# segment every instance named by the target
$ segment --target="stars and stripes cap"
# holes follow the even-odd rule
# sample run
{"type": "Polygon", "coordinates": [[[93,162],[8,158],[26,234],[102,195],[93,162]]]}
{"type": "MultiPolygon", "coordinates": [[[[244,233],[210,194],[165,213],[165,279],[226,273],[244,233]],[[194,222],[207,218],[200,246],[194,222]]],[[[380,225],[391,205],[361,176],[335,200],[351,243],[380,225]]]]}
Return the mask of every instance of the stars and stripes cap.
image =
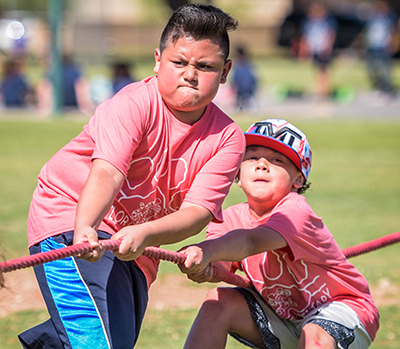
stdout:
{"type": "Polygon", "coordinates": [[[245,132],[246,142],[246,146],[257,145],[270,148],[283,154],[289,158],[303,174],[307,181],[310,172],[312,160],[312,153],[306,135],[296,127],[285,120],[277,119],[268,119],[252,124],[249,129],[245,132]]]}

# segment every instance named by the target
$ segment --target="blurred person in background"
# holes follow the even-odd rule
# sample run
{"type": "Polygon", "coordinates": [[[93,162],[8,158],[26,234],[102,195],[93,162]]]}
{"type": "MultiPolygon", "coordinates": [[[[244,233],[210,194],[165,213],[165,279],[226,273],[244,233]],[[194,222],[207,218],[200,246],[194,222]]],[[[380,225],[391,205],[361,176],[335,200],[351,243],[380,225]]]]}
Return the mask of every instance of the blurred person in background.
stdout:
{"type": "Polygon", "coordinates": [[[332,61],[334,44],[336,39],[337,27],[338,27],[337,22],[329,13],[327,8],[323,2],[313,2],[309,7],[307,13],[306,18],[302,26],[302,33],[300,41],[299,55],[300,59],[307,57],[311,58],[318,70],[317,75],[317,94],[320,98],[324,99],[328,98],[330,91],[330,85],[329,66],[332,61]]]}
{"type": "Polygon", "coordinates": [[[29,91],[29,85],[25,76],[22,71],[22,62],[17,59],[9,59],[4,62],[3,67],[3,74],[1,83],[0,88],[1,100],[4,106],[8,108],[23,107],[27,105],[27,98],[29,91]]]}
{"type": "Polygon", "coordinates": [[[393,93],[394,89],[392,78],[392,58],[399,44],[397,39],[398,29],[398,18],[395,13],[391,9],[387,1],[383,0],[378,0],[373,3],[373,9],[370,18],[367,20],[364,35],[364,43],[366,51],[366,65],[372,88],[384,97],[388,97],[393,93]]]}
{"type": "Polygon", "coordinates": [[[112,82],[113,90],[113,94],[115,94],[119,91],[124,87],[129,84],[136,81],[136,79],[131,75],[130,70],[130,64],[123,62],[118,62],[113,65],[113,73],[112,82]]]}
{"type": "MultiPolygon", "coordinates": [[[[5,286],[4,278],[2,270],[0,268],[0,289],[4,288],[5,286]]],[[[1,253],[0,256],[0,260],[4,260],[4,257],[1,253]]]]}
{"type": "Polygon", "coordinates": [[[239,46],[236,50],[236,58],[234,62],[233,69],[233,81],[232,83],[236,98],[236,109],[239,111],[245,110],[252,111],[257,111],[257,103],[255,98],[255,94],[257,89],[257,78],[255,73],[253,64],[250,62],[247,50],[246,51],[245,47],[239,46]]]}
{"type": "MultiPolygon", "coordinates": [[[[62,106],[65,111],[79,110],[86,115],[91,115],[94,108],[90,98],[90,92],[89,85],[86,79],[83,75],[79,66],[75,63],[70,55],[63,55],[62,74],[62,106]]],[[[48,74],[38,85],[37,89],[38,95],[38,109],[44,114],[49,114],[53,108],[53,86],[48,74]]]]}

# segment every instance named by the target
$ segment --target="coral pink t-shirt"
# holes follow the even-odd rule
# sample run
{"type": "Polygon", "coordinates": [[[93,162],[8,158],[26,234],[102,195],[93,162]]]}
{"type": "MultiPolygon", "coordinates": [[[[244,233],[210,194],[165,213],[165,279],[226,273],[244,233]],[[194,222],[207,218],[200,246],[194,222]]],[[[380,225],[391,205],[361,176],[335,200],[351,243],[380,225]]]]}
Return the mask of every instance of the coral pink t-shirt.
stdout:
{"type": "Polygon", "coordinates": [[[348,305],[356,312],[373,340],[379,327],[379,314],[373,300],[366,280],[358,270],[347,260],[331,234],[322,221],[313,211],[306,201],[304,197],[296,193],[290,193],[275,206],[270,216],[255,222],[250,215],[248,203],[239,204],[228,208],[223,212],[224,218],[224,223],[209,223],[207,238],[211,239],[221,236],[234,229],[250,229],[260,226],[271,228],[283,236],[289,246],[282,249],[274,250],[249,257],[239,262],[231,265],[233,273],[236,269],[243,270],[251,280],[254,286],[266,301],[282,319],[297,320],[302,318],[313,309],[325,303],[333,301],[339,301],[348,305]]]}
{"type": "MultiPolygon", "coordinates": [[[[243,156],[245,142],[242,130],[224,113],[214,104],[210,103],[201,119],[191,126],[176,119],[163,102],[158,90],[156,77],[149,77],[140,82],[130,84],[109,100],[100,105],[81,133],[53,156],[40,172],[38,179],[38,185],[33,194],[28,221],[29,247],[49,237],[74,229],[75,212],[80,193],[91,169],[93,159],[101,159],[110,163],[125,175],[125,181],[111,209],[105,217],[98,229],[113,234],[128,225],[138,224],[159,218],[178,210],[183,201],[197,204],[208,209],[214,216],[214,220],[222,221],[221,205],[236,175],[243,156]]],[[[146,275],[149,284],[155,279],[158,263],[142,255],[136,260],[146,275]]]]}

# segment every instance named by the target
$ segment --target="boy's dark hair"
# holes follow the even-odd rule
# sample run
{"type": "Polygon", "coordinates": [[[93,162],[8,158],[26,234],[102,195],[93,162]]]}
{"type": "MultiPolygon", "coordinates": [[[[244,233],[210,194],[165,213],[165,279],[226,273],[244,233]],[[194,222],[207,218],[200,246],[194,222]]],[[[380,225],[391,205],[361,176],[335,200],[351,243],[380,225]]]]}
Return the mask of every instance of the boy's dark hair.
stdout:
{"type": "Polygon", "coordinates": [[[210,5],[190,4],[181,7],[172,14],[161,36],[160,47],[161,54],[169,41],[175,43],[182,37],[189,37],[198,40],[209,39],[220,47],[223,53],[224,59],[228,59],[230,47],[228,32],[234,30],[238,27],[238,22],[220,9],[210,5]]]}
{"type": "Polygon", "coordinates": [[[311,182],[305,181],[302,187],[297,190],[298,195],[299,194],[303,194],[310,188],[311,184],[311,182]]]}

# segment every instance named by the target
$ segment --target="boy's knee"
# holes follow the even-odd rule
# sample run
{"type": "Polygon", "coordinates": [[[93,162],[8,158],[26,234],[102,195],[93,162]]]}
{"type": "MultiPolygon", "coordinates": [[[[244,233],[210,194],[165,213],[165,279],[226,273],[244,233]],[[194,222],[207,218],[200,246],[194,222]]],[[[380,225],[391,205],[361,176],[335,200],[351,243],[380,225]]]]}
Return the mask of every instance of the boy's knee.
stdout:
{"type": "Polygon", "coordinates": [[[309,349],[318,348],[334,349],[337,348],[335,339],[327,333],[324,329],[319,326],[315,324],[310,323],[305,325],[302,329],[298,348],[305,348],[309,349]]]}
{"type": "Polygon", "coordinates": [[[216,287],[218,288],[211,289],[208,293],[206,297],[206,300],[214,300],[222,303],[233,303],[237,301],[242,298],[243,298],[237,290],[233,288],[225,287],[216,287]]]}
{"type": "Polygon", "coordinates": [[[218,300],[218,288],[214,288],[209,291],[208,292],[206,296],[205,301],[210,300],[218,300]]]}
{"type": "Polygon", "coordinates": [[[229,314],[237,314],[236,309],[240,307],[245,300],[244,299],[239,292],[238,292],[233,288],[229,288],[219,287],[213,289],[209,291],[203,304],[203,307],[209,307],[211,311],[215,313],[220,316],[229,316],[229,314]]]}

